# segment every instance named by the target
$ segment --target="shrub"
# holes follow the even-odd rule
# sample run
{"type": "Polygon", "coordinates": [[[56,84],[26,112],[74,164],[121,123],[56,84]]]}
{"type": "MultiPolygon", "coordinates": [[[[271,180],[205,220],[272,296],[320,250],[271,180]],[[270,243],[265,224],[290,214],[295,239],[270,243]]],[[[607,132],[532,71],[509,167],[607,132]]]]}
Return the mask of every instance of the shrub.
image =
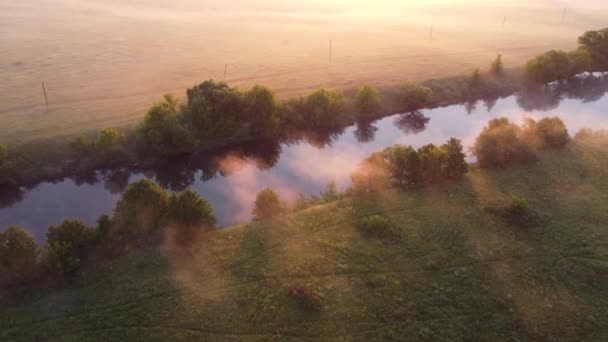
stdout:
{"type": "Polygon", "coordinates": [[[84,262],[91,246],[94,236],[94,231],[79,220],[65,220],[62,224],[50,226],[47,232],[48,253],[49,251],[48,259],[50,266],[56,270],[64,274],[69,273],[79,268],[84,262]]]}
{"type": "Polygon", "coordinates": [[[282,212],[282,205],[278,196],[273,190],[269,188],[265,188],[257,194],[253,210],[253,214],[257,220],[268,220],[278,215],[282,212]]]}
{"type": "Polygon", "coordinates": [[[294,286],[289,289],[288,293],[289,297],[297,303],[299,307],[305,310],[310,311],[319,312],[322,308],[322,297],[315,291],[311,288],[307,286],[294,286]]]}
{"type": "Polygon", "coordinates": [[[119,133],[117,129],[113,128],[103,128],[98,134],[95,143],[95,147],[102,157],[109,159],[113,157],[117,153],[119,149],[119,133]]]}
{"type": "Polygon", "coordinates": [[[381,107],[379,94],[375,87],[369,85],[365,85],[358,89],[356,96],[356,104],[358,112],[358,118],[363,121],[367,121],[372,119],[376,117],[381,107]]]}
{"type": "Polygon", "coordinates": [[[334,201],[338,199],[339,198],[339,194],[337,190],[336,183],[333,181],[327,182],[326,189],[321,193],[321,197],[323,201],[328,202],[334,201]]]}
{"type": "Polygon", "coordinates": [[[197,230],[210,230],[215,226],[216,218],[213,209],[208,201],[189,189],[177,194],[173,194],[169,200],[168,215],[170,222],[178,224],[178,228],[176,239],[179,243],[184,244],[194,240],[197,230]]]}
{"type": "Polygon", "coordinates": [[[413,111],[430,106],[433,102],[433,92],[430,88],[418,85],[406,84],[400,90],[399,95],[399,99],[402,105],[403,110],[407,112],[413,111]]]}
{"type": "Polygon", "coordinates": [[[165,191],[149,179],[143,179],[129,184],[129,185],[117,203],[115,209],[115,216],[119,229],[117,238],[124,241],[146,239],[157,229],[161,218],[164,214],[168,204],[168,197],[165,191]]]}
{"type": "Polygon", "coordinates": [[[447,143],[442,146],[445,151],[446,151],[447,155],[445,169],[446,167],[445,174],[449,179],[461,179],[468,170],[468,165],[465,159],[466,157],[461,143],[459,139],[454,138],[450,138],[447,143]]]}
{"type": "Polygon", "coordinates": [[[501,54],[499,54],[495,60],[493,60],[490,66],[490,73],[495,76],[500,76],[504,74],[504,67],[501,54]]]}
{"type": "Polygon", "coordinates": [[[487,126],[481,132],[472,148],[472,153],[476,156],[481,167],[504,167],[511,163],[528,161],[534,159],[535,155],[529,145],[524,142],[522,138],[522,132],[518,126],[509,122],[507,118],[492,119],[487,126]]]}
{"type": "Polygon", "coordinates": [[[361,221],[359,225],[360,229],[367,235],[375,238],[392,240],[398,238],[398,234],[395,230],[392,224],[383,216],[379,214],[375,214],[370,216],[364,217],[361,221]]]}
{"type": "Polygon", "coordinates": [[[504,214],[505,217],[510,224],[520,227],[533,227],[537,226],[542,225],[543,221],[541,217],[534,211],[530,209],[528,203],[524,199],[517,197],[513,197],[505,209],[504,214]]]}
{"type": "Polygon", "coordinates": [[[34,273],[37,265],[38,247],[32,236],[19,227],[12,226],[0,232],[0,286],[5,285],[10,285],[14,283],[28,280],[34,273]]]}

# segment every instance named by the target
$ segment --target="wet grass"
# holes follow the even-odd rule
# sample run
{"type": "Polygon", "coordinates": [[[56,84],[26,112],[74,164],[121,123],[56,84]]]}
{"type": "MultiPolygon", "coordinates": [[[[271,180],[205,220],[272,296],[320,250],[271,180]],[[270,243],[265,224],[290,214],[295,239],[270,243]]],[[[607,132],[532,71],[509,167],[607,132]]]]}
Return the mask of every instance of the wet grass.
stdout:
{"type": "Polygon", "coordinates": [[[571,144],[565,152],[545,152],[537,163],[496,171],[473,170],[464,181],[408,192],[393,190],[365,198],[348,198],[284,216],[274,221],[224,229],[192,251],[164,249],[142,251],[71,279],[70,285],[32,302],[0,309],[0,340],[140,340],[144,341],[185,340],[398,340],[606,340],[608,336],[608,205],[608,141],[571,144]],[[547,218],[542,226],[525,229],[515,227],[500,216],[487,210],[488,205],[507,202],[514,197],[525,199],[530,209],[547,218]],[[362,218],[382,214],[401,238],[388,241],[370,237],[358,227],[362,218]]]}

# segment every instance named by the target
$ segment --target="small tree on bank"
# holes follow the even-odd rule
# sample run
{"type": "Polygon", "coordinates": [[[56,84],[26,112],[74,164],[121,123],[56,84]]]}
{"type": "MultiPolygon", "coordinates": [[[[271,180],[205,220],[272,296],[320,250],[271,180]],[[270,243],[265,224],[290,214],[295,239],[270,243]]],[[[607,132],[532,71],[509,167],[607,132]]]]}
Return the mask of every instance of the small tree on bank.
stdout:
{"type": "Polygon", "coordinates": [[[375,87],[369,85],[365,85],[358,89],[356,96],[356,100],[358,113],[358,119],[364,121],[368,121],[373,119],[377,116],[379,111],[381,107],[379,94],[375,87]]]}
{"type": "Polygon", "coordinates": [[[277,194],[273,190],[269,188],[265,188],[257,194],[254,206],[253,213],[256,219],[264,221],[264,220],[268,220],[278,215],[282,212],[282,205],[280,200],[277,194]]]}
{"type": "Polygon", "coordinates": [[[196,193],[190,190],[186,190],[178,194],[173,194],[169,200],[168,213],[168,218],[169,222],[177,224],[176,241],[181,244],[185,244],[192,241],[196,238],[197,232],[206,231],[212,229],[216,223],[216,218],[213,209],[210,204],[206,199],[202,198],[196,193]]]}
{"type": "Polygon", "coordinates": [[[33,274],[37,265],[38,247],[32,236],[19,227],[13,227],[8,228],[0,233],[0,286],[13,284],[14,283],[28,280],[33,274]]]}
{"type": "Polygon", "coordinates": [[[47,241],[49,248],[48,260],[51,267],[63,274],[69,273],[79,268],[84,262],[93,241],[94,235],[94,231],[79,220],[65,220],[62,224],[50,226],[47,232],[47,241]]]}

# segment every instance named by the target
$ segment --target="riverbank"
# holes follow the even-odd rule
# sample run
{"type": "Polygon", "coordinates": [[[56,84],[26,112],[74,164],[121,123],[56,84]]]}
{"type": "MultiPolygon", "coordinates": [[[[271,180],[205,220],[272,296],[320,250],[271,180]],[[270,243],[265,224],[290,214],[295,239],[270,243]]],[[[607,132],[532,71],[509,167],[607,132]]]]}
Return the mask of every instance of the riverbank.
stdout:
{"type": "Polygon", "coordinates": [[[48,294],[28,302],[0,308],[0,338],[26,340],[46,339],[81,340],[121,339],[130,336],[148,340],[187,339],[226,340],[311,339],[394,339],[407,336],[413,339],[452,340],[549,340],[602,340],[608,338],[608,327],[605,321],[608,294],[604,284],[608,279],[608,217],[604,208],[608,207],[608,141],[604,138],[573,141],[564,151],[544,151],[538,162],[491,171],[474,168],[461,182],[408,191],[391,190],[363,200],[347,198],[287,215],[267,224],[255,223],[222,229],[189,252],[167,245],[138,252],[74,276],[48,294]],[[514,226],[491,209],[509,202],[514,196],[522,199],[543,218],[543,225],[527,228],[514,226]],[[380,214],[392,224],[399,238],[385,240],[371,236],[360,229],[362,218],[380,214]]]}

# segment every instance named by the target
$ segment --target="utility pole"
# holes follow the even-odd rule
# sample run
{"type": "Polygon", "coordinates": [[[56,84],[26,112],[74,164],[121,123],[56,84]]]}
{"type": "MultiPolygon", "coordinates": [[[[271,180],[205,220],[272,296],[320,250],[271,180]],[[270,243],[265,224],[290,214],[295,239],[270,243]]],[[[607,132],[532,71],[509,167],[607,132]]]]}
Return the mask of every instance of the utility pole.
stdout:
{"type": "Polygon", "coordinates": [[[42,82],[42,86],[45,99],[46,105],[48,108],[48,100],[46,91],[44,82],[42,82]]]}

